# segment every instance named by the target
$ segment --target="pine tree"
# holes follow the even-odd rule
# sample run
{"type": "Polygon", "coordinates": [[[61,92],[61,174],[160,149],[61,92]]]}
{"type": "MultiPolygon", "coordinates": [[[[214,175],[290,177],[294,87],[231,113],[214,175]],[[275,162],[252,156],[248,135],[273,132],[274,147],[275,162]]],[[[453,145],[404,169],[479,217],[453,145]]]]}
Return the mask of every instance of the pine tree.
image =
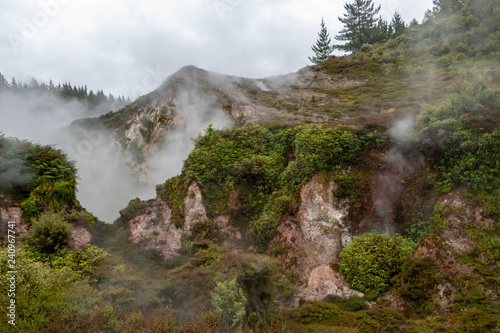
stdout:
{"type": "Polygon", "coordinates": [[[341,41],[346,41],[347,43],[335,47],[348,52],[355,52],[359,50],[363,44],[372,44],[380,40],[380,29],[383,27],[379,23],[380,18],[375,17],[381,9],[380,5],[376,8],[371,0],[354,0],[354,3],[350,4],[346,3],[344,7],[347,12],[343,17],[339,17],[339,20],[344,24],[344,28],[340,31],[339,35],[335,36],[335,39],[341,41]]]}
{"type": "Polygon", "coordinates": [[[446,15],[450,15],[457,12],[462,8],[464,7],[464,1],[460,0],[433,0],[434,7],[433,10],[434,13],[440,13],[446,15]]]}
{"type": "Polygon", "coordinates": [[[0,73],[0,89],[5,89],[9,87],[8,81],[6,80],[4,76],[0,73]]]}
{"type": "Polygon", "coordinates": [[[413,27],[411,28],[418,26],[419,24],[419,23],[414,17],[411,22],[410,20],[409,27],[413,27]]]}
{"type": "Polygon", "coordinates": [[[319,37],[315,44],[311,47],[315,54],[316,55],[312,57],[308,57],[311,62],[315,64],[318,64],[326,60],[331,53],[332,53],[334,48],[331,44],[331,40],[325,24],[322,17],[321,25],[321,29],[318,35],[319,37]]]}
{"type": "Polygon", "coordinates": [[[374,28],[370,44],[382,42],[384,42],[388,40],[392,37],[394,31],[392,25],[387,22],[380,17],[375,27],[374,28]]]}
{"type": "Polygon", "coordinates": [[[398,11],[396,11],[393,17],[391,22],[391,26],[393,31],[392,33],[393,37],[396,37],[404,33],[406,29],[406,25],[398,11]]]}

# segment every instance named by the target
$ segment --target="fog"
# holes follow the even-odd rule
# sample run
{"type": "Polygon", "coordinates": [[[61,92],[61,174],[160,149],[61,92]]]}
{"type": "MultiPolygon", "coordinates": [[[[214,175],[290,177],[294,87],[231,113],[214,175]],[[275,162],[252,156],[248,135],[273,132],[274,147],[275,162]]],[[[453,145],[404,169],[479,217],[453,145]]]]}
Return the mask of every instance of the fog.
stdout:
{"type": "MultiPolygon", "coordinates": [[[[138,167],[132,165],[130,152],[123,149],[114,133],[97,124],[95,120],[87,119],[91,114],[86,104],[73,99],[67,100],[52,92],[13,90],[0,90],[0,132],[8,136],[43,144],[52,145],[65,151],[70,159],[75,162],[79,175],[77,196],[82,206],[105,222],[113,222],[119,215],[119,210],[123,209],[132,198],[148,199],[155,195],[155,185],[163,182],[167,179],[180,173],[184,161],[194,146],[193,139],[211,124],[216,129],[232,126],[232,119],[221,109],[216,107],[213,97],[193,91],[185,91],[178,96],[177,111],[180,123],[175,130],[165,132],[160,144],[145,152],[145,161],[138,167]]],[[[24,181],[15,168],[1,176],[24,181]]]]}
{"type": "MultiPolygon", "coordinates": [[[[105,199],[109,188],[113,187],[116,193],[123,193],[125,189],[130,189],[128,182],[110,184],[107,180],[112,180],[119,176],[126,180],[127,173],[120,164],[117,156],[118,152],[112,146],[109,133],[101,132],[86,132],[82,138],[82,133],[74,133],[66,127],[77,119],[93,115],[95,109],[91,110],[87,104],[74,99],[66,99],[51,91],[16,89],[2,89],[0,93],[0,131],[7,136],[42,144],[54,146],[61,149],[67,153],[69,158],[75,162],[79,175],[79,183],[77,196],[83,205],[91,211],[95,211],[99,218],[108,219],[112,216],[104,213],[107,204],[105,199]],[[92,196],[87,195],[92,191],[92,196]],[[89,200],[90,196],[94,200],[89,200]]],[[[11,181],[18,179],[15,170],[11,170],[9,175],[3,174],[3,178],[9,176],[11,181]]]]}
{"type": "MultiPolygon", "coordinates": [[[[148,161],[150,173],[147,176],[147,183],[150,189],[147,193],[149,195],[153,194],[154,184],[162,183],[167,179],[180,173],[184,161],[188,156],[194,145],[193,139],[200,135],[210,125],[215,129],[219,129],[228,128],[233,126],[233,119],[228,115],[217,105],[214,97],[194,90],[188,91],[183,91],[178,97],[177,106],[177,110],[182,120],[180,128],[167,132],[164,137],[164,142],[159,148],[159,150],[152,153],[148,161]]],[[[191,77],[185,77],[188,81],[192,79],[191,77]]]]}

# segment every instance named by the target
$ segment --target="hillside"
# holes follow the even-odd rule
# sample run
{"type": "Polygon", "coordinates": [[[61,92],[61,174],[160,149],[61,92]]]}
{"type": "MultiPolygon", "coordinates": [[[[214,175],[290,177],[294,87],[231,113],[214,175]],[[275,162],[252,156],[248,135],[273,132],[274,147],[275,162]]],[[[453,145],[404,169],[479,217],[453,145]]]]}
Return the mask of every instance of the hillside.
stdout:
{"type": "MultiPolygon", "coordinates": [[[[118,111],[74,122],[68,131],[104,130],[138,181],[151,184],[153,169],[168,168],[168,160],[184,159],[180,173],[157,184],[155,198],[148,200],[132,199],[113,224],[102,223],[86,211],[75,198],[76,170],[63,151],[10,138],[0,137],[0,202],[2,233],[7,241],[12,220],[17,225],[18,293],[17,331],[26,332],[404,332],[498,332],[500,328],[500,36],[497,16],[500,6],[491,0],[473,1],[438,1],[423,23],[410,28],[402,35],[383,44],[365,45],[351,56],[335,57],[292,74],[262,79],[247,79],[216,74],[191,66],[182,68],[154,91],[118,111]]],[[[9,262],[8,242],[4,242],[0,257],[3,275],[9,262]]],[[[10,302],[6,292],[0,296],[2,304],[10,302]]]]}

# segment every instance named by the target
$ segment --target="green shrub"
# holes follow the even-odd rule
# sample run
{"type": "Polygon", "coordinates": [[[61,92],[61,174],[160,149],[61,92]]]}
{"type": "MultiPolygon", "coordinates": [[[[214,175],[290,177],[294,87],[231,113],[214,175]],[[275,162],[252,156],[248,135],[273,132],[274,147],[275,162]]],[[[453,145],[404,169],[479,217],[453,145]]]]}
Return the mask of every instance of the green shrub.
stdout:
{"type": "Polygon", "coordinates": [[[298,312],[298,320],[303,324],[309,324],[315,322],[320,322],[326,319],[337,316],[341,315],[341,312],[338,306],[333,304],[322,302],[312,301],[308,301],[299,307],[298,312]]]}
{"type": "Polygon", "coordinates": [[[30,230],[27,236],[26,243],[37,250],[46,253],[53,253],[63,248],[69,243],[71,235],[71,225],[63,219],[62,215],[55,213],[44,215],[42,215],[39,219],[34,221],[30,230]]]}
{"type": "Polygon", "coordinates": [[[276,260],[265,255],[243,254],[228,252],[221,259],[216,267],[219,273],[223,276],[237,276],[239,284],[243,290],[248,301],[247,310],[247,314],[253,318],[263,319],[273,312],[276,303],[282,296],[286,297],[285,293],[290,293],[289,286],[283,277],[279,272],[280,263],[276,260]]]}
{"type": "Polygon", "coordinates": [[[195,240],[205,240],[217,242],[217,241],[221,240],[221,233],[218,228],[212,220],[207,219],[194,223],[191,228],[191,238],[195,240]]]}
{"type": "Polygon", "coordinates": [[[136,199],[132,199],[128,204],[127,207],[120,211],[120,219],[125,223],[127,222],[136,216],[140,212],[142,208],[141,204],[141,200],[138,198],[134,198],[136,199]]]}
{"type": "Polygon", "coordinates": [[[191,265],[198,267],[208,267],[218,262],[221,257],[224,253],[224,249],[217,246],[213,244],[208,244],[208,246],[202,248],[197,251],[191,259],[191,265]]]}
{"type": "Polygon", "coordinates": [[[236,276],[222,282],[218,282],[212,294],[212,305],[215,313],[222,315],[223,319],[231,326],[235,326],[242,323],[245,317],[246,312],[245,311],[247,300],[243,291],[238,284],[236,276]]]}
{"type": "Polygon", "coordinates": [[[348,198],[353,200],[356,196],[356,192],[359,188],[359,181],[354,177],[346,175],[337,175],[334,180],[337,186],[336,190],[334,190],[334,196],[338,198],[348,198]]]}
{"type": "Polygon", "coordinates": [[[467,113],[473,113],[484,108],[487,102],[494,101],[498,99],[500,92],[499,88],[490,88],[489,79],[476,73],[473,78],[465,77],[461,78],[458,83],[454,84],[452,88],[453,95],[440,104],[435,106],[424,106],[422,111],[418,117],[419,127],[422,129],[439,122],[451,119],[456,119],[467,113]]]}
{"type": "Polygon", "coordinates": [[[397,291],[402,298],[408,301],[422,305],[432,297],[437,281],[437,270],[436,265],[433,259],[429,257],[419,258],[414,258],[410,257],[405,262],[400,273],[395,278],[395,283],[399,284],[397,291]]]}
{"type": "Polygon", "coordinates": [[[430,126],[420,134],[419,138],[424,144],[436,171],[431,178],[437,191],[443,193],[448,193],[459,187],[464,188],[472,195],[474,200],[485,206],[485,214],[494,218],[500,216],[500,196],[498,195],[500,186],[500,131],[489,132],[483,129],[477,129],[472,126],[470,120],[464,119],[455,120],[447,119],[430,126]]]}
{"type": "Polygon", "coordinates": [[[346,311],[359,311],[364,310],[368,308],[368,306],[363,298],[358,296],[354,296],[347,298],[343,298],[336,296],[329,295],[322,301],[329,303],[337,305],[341,310],[346,311]]]}
{"type": "Polygon", "coordinates": [[[55,254],[48,256],[51,267],[59,268],[70,267],[77,275],[88,275],[92,274],[95,268],[99,266],[106,256],[108,256],[108,253],[100,248],[93,245],[89,245],[77,250],[63,250],[55,254]]]}
{"type": "Polygon", "coordinates": [[[261,215],[258,219],[251,222],[247,232],[249,237],[260,252],[265,252],[270,242],[276,233],[276,231],[285,213],[290,212],[293,204],[297,199],[286,193],[283,190],[276,193],[270,197],[266,206],[265,206],[261,215]]]}
{"type": "Polygon", "coordinates": [[[423,220],[409,226],[406,230],[406,237],[415,243],[417,243],[420,241],[421,237],[430,234],[432,230],[431,225],[429,221],[423,221],[423,220]]]}
{"type": "MultiPolygon", "coordinates": [[[[52,268],[49,264],[35,261],[30,258],[30,253],[23,247],[16,248],[16,267],[15,282],[16,288],[15,292],[16,310],[16,328],[20,328],[20,331],[27,332],[40,332],[48,323],[51,315],[61,311],[65,308],[64,300],[72,283],[77,277],[68,267],[58,268],[52,268]]],[[[9,281],[5,278],[7,277],[9,255],[7,247],[0,250],[0,273],[4,278],[0,279],[0,289],[6,292],[0,293],[0,303],[4,305],[11,301],[7,292],[9,285],[9,281]]],[[[6,307],[2,306],[0,310],[0,314],[6,321],[6,307]]]]}
{"type": "Polygon", "coordinates": [[[169,205],[172,210],[172,218],[175,226],[179,228],[183,226],[184,222],[184,198],[187,192],[188,185],[183,183],[180,176],[175,176],[165,181],[165,184],[157,185],[156,190],[158,195],[164,199],[168,201],[169,205]]]}
{"type": "Polygon", "coordinates": [[[470,308],[468,309],[463,309],[463,310],[460,316],[460,326],[464,331],[471,332],[495,332],[500,328],[499,324],[500,320],[500,309],[484,309],[470,308]]]}
{"type": "Polygon", "coordinates": [[[78,213],[74,213],[70,214],[68,218],[70,222],[74,225],[78,225],[78,224],[92,227],[94,225],[95,221],[95,220],[94,216],[85,212],[76,212],[78,213]]]}
{"type": "Polygon", "coordinates": [[[23,214],[24,219],[28,221],[30,221],[37,218],[42,214],[43,210],[43,205],[39,198],[35,196],[31,195],[28,199],[24,200],[20,205],[21,210],[23,214]]]}
{"type": "Polygon", "coordinates": [[[351,287],[362,292],[384,292],[390,289],[391,285],[391,278],[398,274],[401,270],[405,259],[412,253],[415,245],[414,243],[400,236],[389,236],[377,233],[368,233],[354,237],[353,241],[343,249],[340,255],[341,264],[340,267],[342,273],[351,287]]]}
{"type": "Polygon", "coordinates": [[[360,140],[351,132],[337,129],[314,125],[305,125],[297,128],[297,133],[293,142],[295,153],[295,160],[289,163],[286,169],[280,177],[283,185],[294,186],[299,186],[306,182],[316,173],[320,171],[329,171],[342,162],[350,161],[360,149],[360,140]]]}

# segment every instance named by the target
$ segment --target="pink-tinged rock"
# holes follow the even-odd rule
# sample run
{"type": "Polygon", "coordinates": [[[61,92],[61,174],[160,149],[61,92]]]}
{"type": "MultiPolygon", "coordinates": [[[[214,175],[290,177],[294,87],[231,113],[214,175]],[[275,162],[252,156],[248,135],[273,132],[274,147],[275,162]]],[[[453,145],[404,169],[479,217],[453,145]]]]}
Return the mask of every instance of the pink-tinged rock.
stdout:
{"type": "Polygon", "coordinates": [[[307,287],[302,292],[302,297],[305,299],[311,299],[320,300],[329,295],[337,296],[345,298],[353,296],[362,296],[364,295],[345,286],[343,278],[341,274],[333,271],[329,265],[321,265],[312,270],[309,276],[307,287]]]}
{"type": "Polygon", "coordinates": [[[184,200],[185,212],[185,220],[184,227],[188,235],[190,235],[193,223],[199,222],[207,218],[205,207],[203,203],[201,190],[195,181],[189,187],[186,196],[184,200]]]}
{"type": "MultiPolygon", "coordinates": [[[[14,222],[17,234],[16,237],[27,233],[28,229],[27,225],[22,219],[22,213],[19,207],[15,207],[11,206],[12,207],[0,208],[0,230],[3,234],[7,235],[7,228],[9,222],[14,222]]],[[[19,237],[16,238],[19,239],[19,237]]]]}
{"type": "Polygon", "coordinates": [[[340,253],[343,247],[352,241],[352,233],[346,220],[350,204],[348,200],[341,200],[332,196],[336,185],[332,180],[325,180],[321,174],[317,174],[306,184],[301,188],[301,204],[296,217],[288,217],[278,228],[277,234],[272,243],[282,249],[277,255],[283,263],[284,268],[293,272],[297,277],[295,282],[297,298],[294,305],[298,304],[298,299],[313,300],[321,300],[328,295],[334,295],[344,297],[361,294],[346,287],[340,274],[333,271],[330,265],[340,253]]]}
{"type": "Polygon", "coordinates": [[[71,236],[70,245],[69,243],[70,248],[75,249],[79,249],[90,243],[92,238],[90,233],[88,229],[82,226],[77,226],[73,228],[71,236]]]}
{"type": "Polygon", "coordinates": [[[129,240],[135,243],[141,243],[141,249],[160,252],[166,258],[170,258],[177,255],[181,247],[182,229],[176,228],[171,218],[172,213],[166,202],[160,198],[156,198],[146,202],[142,211],[135,217],[129,221],[129,229],[130,233],[129,240]]]}

